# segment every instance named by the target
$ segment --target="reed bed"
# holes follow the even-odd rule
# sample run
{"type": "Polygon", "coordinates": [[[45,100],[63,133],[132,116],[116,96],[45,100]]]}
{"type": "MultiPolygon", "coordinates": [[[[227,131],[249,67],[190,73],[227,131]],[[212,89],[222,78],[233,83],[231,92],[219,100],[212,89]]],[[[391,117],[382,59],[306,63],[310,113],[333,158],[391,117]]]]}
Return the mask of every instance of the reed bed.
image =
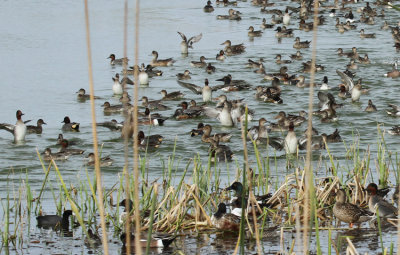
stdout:
{"type": "MultiPolygon", "coordinates": [[[[177,236],[185,236],[194,233],[220,233],[212,225],[210,218],[216,210],[218,203],[227,201],[231,195],[223,189],[228,185],[220,180],[221,168],[228,165],[224,163],[212,163],[210,159],[203,165],[200,157],[196,155],[182,167],[175,167],[175,154],[171,155],[163,170],[162,178],[156,180],[148,179],[147,160],[153,160],[150,155],[145,153],[139,157],[141,182],[138,191],[135,195],[135,175],[127,172],[125,168],[121,169],[119,181],[111,187],[98,187],[97,177],[92,175],[89,169],[84,169],[84,177],[78,182],[66,182],[56,163],[52,161],[46,164],[41,160],[44,173],[46,177],[40,190],[32,192],[27,175],[20,187],[13,187],[2,203],[3,212],[2,245],[23,249],[29,241],[24,233],[30,224],[37,223],[31,218],[41,213],[43,193],[50,192],[54,199],[54,205],[60,213],[63,209],[70,208],[75,212],[74,220],[80,225],[71,230],[87,236],[87,229],[98,231],[102,228],[99,215],[100,204],[104,205],[105,232],[117,239],[120,234],[125,231],[126,224],[119,222],[118,217],[122,210],[118,204],[127,195],[124,177],[128,176],[129,197],[139,196],[139,218],[134,207],[130,214],[131,224],[139,224],[141,232],[162,232],[177,236]],[[98,198],[97,193],[99,189],[105,194],[101,202],[98,198]]],[[[262,242],[272,236],[289,235],[296,230],[302,233],[310,231],[317,241],[315,246],[309,246],[312,251],[321,254],[325,253],[324,249],[328,249],[330,255],[333,249],[338,255],[342,251],[340,247],[332,238],[332,232],[349,229],[342,224],[338,229],[331,210],[335,200],[332,193],[339,188],[345,188],[351,202],[366,206],[368,197],[363,189],[375,176],[398,176],[398,160],[386,157],[382,150],[387,150],[384,141],[384,136],[380,136],[378,143],[383,144],[375,156],[367,150],[364,155],[354,154],[354,147],[358,145],[357,141],[350,145],[346,162],[349,168],[343,169],[338,162],[333,161],[334,156],[329,154],[325,163],[326,171],[332,173],[324,177],[314,177],[312,183],[314,192],[311,197],[312,207],[306,209],[304,202],[307,195],[306,171],[301,166],[301,159],[297,166],[281,180],[277,179],[274,185],[270,185],[267,173],[276,158],[261,158],[262,153],[255,147],[254,155],[259,155],[255,164],[236,169],[233,179],[242,181],[249,192],[249,207],[256,208],[257,215],[242,214],[242,232],[238,236],[238,253],[247,253],[247,244],[253,240],[256,244],[255,252],[263,254],[262,242]],[[253,207],[254,194],[263,194],[270,191],[272,195],[268,202],[273,206],[264,209],[253,207]],[[329,246],[321,245],[320,232],[329,231],[329,246]],[[310,209],[311,215],[310,227],[306,229],[304,223],[308,220],[304,216],[304,211],[310,209]],[[372,166],[370,161],[379,162],[374,171],[366,166],[372,166]],[[332,171],[331,167],[339,167],[342,171],[332,171]],[[265,165],[258,163],[264,161],[271,162],[265,165]],[[343,172],[343,177],[334,173],[343,172]]],[[[394,243],[385,248],[382,236],[388,226],[379,218],[367,228],[379,234],[381,251],[394,253],[394,243]]],[[[301,244],[296,244],[297,240],[293,239],[292,243],[288,244],[282,238],[280,252],[285,253],[284,247],[288,246],[290,250],[296,253],[302,252],[301,244]]],[[[347,239],[347,252],[355,254],[354,245],[347,239]]]]}

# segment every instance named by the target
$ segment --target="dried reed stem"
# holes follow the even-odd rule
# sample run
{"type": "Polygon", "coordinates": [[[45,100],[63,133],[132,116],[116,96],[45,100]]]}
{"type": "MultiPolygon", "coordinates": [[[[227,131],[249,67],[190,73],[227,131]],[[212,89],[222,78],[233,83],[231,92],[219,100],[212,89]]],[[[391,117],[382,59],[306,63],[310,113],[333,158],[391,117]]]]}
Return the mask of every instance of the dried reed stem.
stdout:
{"type": "MultiPolygon", "coordinates": [[[[134,141],[133,147],[134,153],[134,194],[135,216],[135,236],[140,237],[140,212],[139,189],[139,180],[138,157],[138,83],[139,85],[138,76],[138,69],[134,68],[135,77],[134,96],[134,113],[133,117],[134,123],[133,141],[134,141]]],[[[140,0],[136,0],[135,17],[135,66],[139,66],[139,28],[140,0]]],[[[140,245],[140,238],[139,238],[135,238],[135,254],[140,255],[142,253],[140,245]]]]}
{"type": "Polygon", "coordinates": [[[92,123],[93,146],[95,159],[95,170],[96,174],[97,188],[99,204],[99,208],[101,224],[102,232],[102,242],[105,255],[108,255],[108,241],[106,229],[105,218],[104,206],[103,201],[102,182],[100,169],[100,165],[98,151],[98,143],[96,125],[95,107],[94,100],[94,92],[93,75],[92,66],[91,45],[90,38],[89,19],[88,4],[88,0],[85,0],[85,13],[86,33],[86,37],[88,57],[88,69],[89,79],[90,95],[92,123]]]}
{"type": "Polygon", "coordinates": [[[303,234],[303,250],[304,254],[308,254],[308,242],[309,244],[308,235],[308,230],[310,217],[310,213],[309,209],[312,208],[310,197],[313,188],[310,189],[310,185],[314,185],[312,179],[312,169],[311,162],[312,152],[311,148],[312,138],[312,123],[313,101],[313,96],[314,90],[316,55],[317,38],[318,16],[318,12],[319,0],[314,0],[314,16],[313,27],[312,50],[311,68],[310,77],[309,102],[308,108],[308,112],[307,149],[305,169],[305,184],[304,211],[304,228],[305,230],[303,234]]]}

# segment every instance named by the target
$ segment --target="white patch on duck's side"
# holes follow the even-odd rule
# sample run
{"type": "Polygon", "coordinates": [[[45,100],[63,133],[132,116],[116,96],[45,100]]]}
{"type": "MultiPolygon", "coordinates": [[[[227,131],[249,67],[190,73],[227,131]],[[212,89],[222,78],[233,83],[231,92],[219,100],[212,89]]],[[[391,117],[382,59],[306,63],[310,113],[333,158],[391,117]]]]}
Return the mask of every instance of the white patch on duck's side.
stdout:
{"type": "Polygon", "coordinates": [[[209,86],[205,86],[202,90],[203,103],[204,102],[208,102],[212,101],[212,91],[210,87],[209,86]]]}
{"type": "Polygon", "coordinates": [[[224,108],[221,112],[218,117],[219,120],[223,126],[233,126],[234,123],[233,122],[232,117],[230,113],[228,108],[226,107],[224,107],[224,108]]]}
{"type": "Polygon", "coordinates": [[[237,216],[240,217],[242,216],[242,208],[234,208],[231,212],[232,214],[237,216]]]}
{"type": "Polygon", "coordinates": [[[25,124],[21,121],[17,121],[17,122],[14,128],[14,141],[16,142],[25,140],[25,137],[27,132],[27,128],[25,124]]]}
{"type": "Polygon", "coordinates": [[[116,95],[122,95],[123,93],[123,88],[121,84],[118,79],[114,79],[114,83],[112,89],[113,89],[113,93],[116,95]]]}
{"type": "Polygon", "coordinates": [[[138,77],[139,79],[139,83],[142,85],[148,85],[149,83],[149,77],[146,71],[142,70],[141,70],[138,77]]]}

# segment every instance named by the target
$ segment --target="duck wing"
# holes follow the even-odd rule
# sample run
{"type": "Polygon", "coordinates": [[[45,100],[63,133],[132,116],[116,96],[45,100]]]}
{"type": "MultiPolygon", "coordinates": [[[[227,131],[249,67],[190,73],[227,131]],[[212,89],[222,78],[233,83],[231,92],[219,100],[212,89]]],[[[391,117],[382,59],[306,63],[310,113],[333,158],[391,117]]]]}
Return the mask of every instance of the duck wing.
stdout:
{"type": "Polygon", "coordinates": [[[15,125],[10,124],[6,123],[0,123],[0,129],[6,130],[7,131],[13,134],[14,132],[15,125]]]}
{"type": "Polygon", "coordinates": [[[187,43],[188,42],[186,36],[182,33],[178,31],[177,33],[181,36],[182,40],[186,42],[187,43]]]}
{"type": "Polygon", "coordinates": [[[353,79],[351,78],[346,74],[338,70],[336,70],[337,73],[342,79],[345,83],[345,84],[349,91],[351,91],[353,89],[354,85],[353,79]]]}
{"type": "Polygon", "coordinates": [[[202,87],[191,83],[184,82],[177,80],[178,84],[185,88],[186,88],[190,90],[196,94],[201,95],[202,93],[202,87]]]}
{"type": "Polygon", "coordinates": [[[223,109],[219,109],[208,107],[204,107],[203,109],[203,113],[207,116],[211,118],[217,118],[222,110],[223,109]]]}
{"type": "Polygon", "coordinates": [[[199,34],[199,35],[191,37],[188,41],[187,44],[188,42],[188,47],[192,48],[193,43],[195,43],[199,41],[200,41],[200,40],[202,37],[202,33],[199,34]]]}
{"type": "Polygon", "coordinates": [[[399,110],[400,112],[400,107],[396,105],[392,104],[388,104],[388,106],[392,108],[394,110],[398,112],[399,110]]]}

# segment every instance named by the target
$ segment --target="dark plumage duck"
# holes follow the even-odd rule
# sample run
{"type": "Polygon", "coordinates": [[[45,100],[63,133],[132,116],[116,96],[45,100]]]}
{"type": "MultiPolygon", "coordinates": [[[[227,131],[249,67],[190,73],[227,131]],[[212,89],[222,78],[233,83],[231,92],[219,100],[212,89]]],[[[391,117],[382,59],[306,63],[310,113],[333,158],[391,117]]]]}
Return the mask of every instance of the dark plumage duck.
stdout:
{"type": "Polygon", "coordinates": [[[209,155],[211,159],[211,162],[221,161],[219,162],[231,161],[233,156],[233,153],[230,148],[226,145],[219,144],[219,137],[217,136],[210,140],[209,155]]]}
{"type": "Polygon", "coordinates": [[[65,212],[64,210],[62,217],[57,215],[52,215],[38,216],[36,217],[37,221],[37,226],[40,228],[48,229],[52,228],[53,229],[57,229],[68,230],[69,228],[69,217],[73,214],[71,210],[66,210],[65,212]]]}
{"type": "Polygon", "coordinates": [[[202,128],[202,132],[203,132],[201,140],[206,143],[211,143],[211,140],[215,140],[216,137],[218,137],[218,141],[223,142],[229,142],[232,136],[232,134],[228,133],[219,133],[211,135],[212,129],[211,125],[206,125],[202,128]]]}
{"type": "Polygon", "coordinates": [[[71,122],[69,117],[67,115],[62,122],[63,123],[64,123],[62,127],[62,131],[72,131],[79,132],[79,127],[80,123],[72,122],[71,122]]]}
{"type": "Polygon", "coordinates": [[[298,37],[296,37],[295,42],[293,46],[293,48],[299,49],[304,48],[309,48],[310,46],[311,41],[300,41],[300,38],[298,37]]]}
{"type": "Polygon", "coordinates": [[[176,91],[169,93],[168,94],[166,90],[161,90],[162,98],[161,100],[165,101],[170,100],[178,100],[180,99],[185,95],[179,91],[176,91]]]}
{"type": "Polygon", "coordinates": [[[41,134],[43,130],[42,125],[46,125],[46,123],[42,120],[44,119],[38,119],[37,124],[36,126],[32,125],[26,125],[27,129],[27,133],[30,134],[32,133],[41,134]]]}
{"type": "Polygon", "coordinates": [[[245,46],[243,44],[233,45],[232,44],[230,40],[226,40],[225,42],[220,45],[225,45],[225,49],[224,50],[225,54],[229,56],[233,55],[237,55],[242,53],[245,52],[245,46]]]}
{"type": "Polygon", "coordinates": [[[212,223],[214,227],[220,230],[227,231],[231,231],[235,232],[239,231],[240,225],[240,217],[235,215],[231,213],[227,213],[226,205],[225,203],[221,203],[218,205],[218,209],[216,213],[212,215],[211,220],[212,223]]]}
{"type": "Polygon", "coordinates": [[[84,150],[78,149],[74,149],[68,148],[69,144],[68,140],[67,139],[63,139],[61,142],[61,147],[59,152],[61,153],[65,153],[67,155],[78,155],[83,154],[84,150]]]}
{"type": "Polygon", "coordinates": [[[118,121],[114,119],[110,120],[112,121],[107,121],[99,123],[97,123],[97,126],[105,127],[111,130],[112,131],[121,131],[123,126],[123,123],[118,123],[118,121]]]}
{"type": "Polygon", "coordinates": [[[374,183],[370,183],[367,187],[366,189],[369,195],[368,205],[371,212],[375,214],[377,214],[381,217],[397,217],[398,211],[398,209],[388,202],[382,197],[378,195],[378,188],[376,184],[374,183]]]}

